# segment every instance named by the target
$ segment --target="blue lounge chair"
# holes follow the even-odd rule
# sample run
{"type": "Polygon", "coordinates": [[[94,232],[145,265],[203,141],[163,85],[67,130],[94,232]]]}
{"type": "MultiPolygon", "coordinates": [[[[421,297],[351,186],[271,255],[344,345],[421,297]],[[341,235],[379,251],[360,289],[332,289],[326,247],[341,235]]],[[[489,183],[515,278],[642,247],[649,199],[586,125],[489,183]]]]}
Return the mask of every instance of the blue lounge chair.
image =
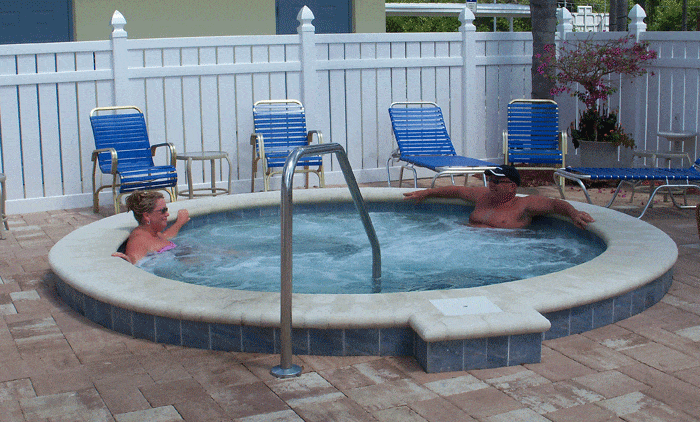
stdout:
{"type": "Polygon", "coordinates": [[[592,203],[585,185],[583,181],[620,181],[612,198],[606,207],[610,207],[618,194],[623,184],[628,184],[634,187],[640,182],[648,180],[651,184],[650,197],[638,218],[641,218],[652,203],[654,197],[659,190],[666,190],[670,195],[674,205],[680,208],[690,208],[694,206],[688,206],[686,201],[683,205],[678,204],[673,195],[673,190],[681,189],[684,193],[690,188],[700,188],[700,158],[688,169],[669,168],[589,168],[581,167],[560,169],[554,172],[555,183],[559,178],[558,186],[561,197],[565,198],[563,187],[564,179],[572,180],[582,188],[588,202],[592,203]],[[656,183],[661,183],[658,187],[654,188],[656,183]]]}
{"type": "MultiPolygon", "coordinates": [[[[270,178],[275,174],[281,174],[283,167],[288,156],[296,147],[308,145],[312,142],[315,134],[319,144],[323,142],[322,132],[314,130],[307,132],[305,112],[301,102],[294,100],[266,100],[256,102],[253,107],[254,127],[255,132],[251,136],[250,142],[253,147],[251,189],[253,193],[258,164],[261,161],[265,192],[270,189],[270,178]]],[[[325,187],[323,161],[320,156],[304,156],[299,161],[296,173],[306,173],[306,188],[309,186],[308,173],[315,173],[319,179],[319,187],[325,187]]]]}
{"type": "Polygon", "coordinates": [[[121,196],[139,190],[163,190],[168,193],[171,201],[176,201],[177,174],[175,165],[176,161],[176,152],[174,146],[168,142],[151,146],[149,140],[143,112],[137,106],[118,106],[116,107],[98,107],[91,111],[90,118],[96,149],[92,152],[93,170],[92,174],[93,188],[93,212],[99,212],[99,193],[102,189],[111,187],[113,195],[115,213],[119,213],[121,196]],[[167,151],[166,161],[170,164],[157,166],[152,159],[159,147],[165,147],[167,151]],[[101,173],[112,175],[112,183],[98,186],[97,177],[98,165],[101,173]],[[103,112],[110,114],[97,114],[103,112]]]}
{"type": "Polygon", "coordinates": [[[413,170],[414,180],[414,187],[417,187],[417,175],[415,167],[421,167],[429,169],[436,173],[432,180],[431,187],[435,184],[436,178],[451,175],[453,184],[455,175],[483,174],[485,170],[494,168],[498,165],[486,161],[457,155],[447,130],[440,107],[434,102],[394,102],[389,109],[389,114],[391,119],[394,138],[398,146],[387,161],[387,173],[389,186],[391,186],[390,163],[395,162],[403,162],[400,169],[399,186],[401,186],[403,177],[403,169],[413,170]]]}
{"type": "Polygon", "coordinates": [[[565,159],[567,144],[566,133],[559,131],[559,124],[558,105],[553,100],[515,99],[508,104],[507,119],[507,128],[503,134],[503,150],[505,163],[521,169],[544,169],[555,170],[566,166],[565,159]]]}

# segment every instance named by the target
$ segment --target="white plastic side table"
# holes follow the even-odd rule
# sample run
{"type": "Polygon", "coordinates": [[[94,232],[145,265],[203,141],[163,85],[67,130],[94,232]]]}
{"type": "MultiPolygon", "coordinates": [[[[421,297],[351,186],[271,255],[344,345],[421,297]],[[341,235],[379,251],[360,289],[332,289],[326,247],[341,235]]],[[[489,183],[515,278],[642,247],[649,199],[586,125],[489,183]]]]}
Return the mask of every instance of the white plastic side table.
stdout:
{"type": "Polygon", "coordinates": [[[214,196],[225,193],[230,195],[231,191],[231,162],[227,152],[221,151],[203,151],[201,152],[177,153],[177,160],[186,161],[186,176],[188,187],[186,191],[179,192],[179,195],[186,196],[191,199],[197,196],[214,196]],[[210,161],[211,167],[211,188],[199,188],[195,189],[193,186],[192,171],[192,161],[206,161],[210,161]],[[216,161],[225,159],[228,164],[229,175],[227,188],[216,187],[216,161]],[[194,193],[197,191],[207,191],[207,193],[194,193]]]}
{"type": "Polygon", "coordinates": [[[671,142],[672,146],[670,150],[656,153],[656,158],[661,158],[665,159],[665,167],[668,167],[672,160],[677,159],[681,159],[681,167],[684,167],[684,159],[688,159],[688,166],[693,165],[688,152],[684,152],[683,144],[687,142],[693,142],[697,136],[697,132],[658,132],[657,136],[665,139],[670,142],[671,142]]]}

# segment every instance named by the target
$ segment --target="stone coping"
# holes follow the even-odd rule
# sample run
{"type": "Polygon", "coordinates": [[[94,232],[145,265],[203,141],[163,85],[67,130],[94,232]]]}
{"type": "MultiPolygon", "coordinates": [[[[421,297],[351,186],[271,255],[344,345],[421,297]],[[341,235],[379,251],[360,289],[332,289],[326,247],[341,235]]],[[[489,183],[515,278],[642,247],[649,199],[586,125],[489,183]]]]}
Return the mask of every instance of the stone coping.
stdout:
{"type": "MultiPolygon", "coordinates": [[[[293,294],[293,327],[323,329],[410,327],[426,342],[544,332],[551,324],[542,314],[573,308],[615,297],[643,286],[665,275],[675,264],[678,253],[675,243],[662,231],[643,221],[609,209],[573,201],[575,207],[590,213],[597,220],[588,227],[608,245],[606,251],[589,262],[551,274],[489,286],[439,291],[374,294],[293,294]],[[450,316],[443,314],[431,300],[484,297],[503,312],[450,316]]],[[[72,288],[99,301],[131,311],[188,321],[269,327],[279,326],[280,314],[279,293],[243,291],[192,285],[155,276],[111,255],[137,224],[130,213],[122,213],[81,227],[60,240],[49,252],[49,262],[56,274],[72,288]]],[[[222,196],[175,202],[168,205],[174,217],[180,208],[187,208],[192,216],[225,211],[231,209],[279,205],[280,192],[266,192],[222,196]]],[[[352,201],[347,188],[326,189],[295,190],[294,203],[352,201]]],[[[382,188],[361,188],[365,201],[403,201],[403,193],[414,189],[382,188]]]]}

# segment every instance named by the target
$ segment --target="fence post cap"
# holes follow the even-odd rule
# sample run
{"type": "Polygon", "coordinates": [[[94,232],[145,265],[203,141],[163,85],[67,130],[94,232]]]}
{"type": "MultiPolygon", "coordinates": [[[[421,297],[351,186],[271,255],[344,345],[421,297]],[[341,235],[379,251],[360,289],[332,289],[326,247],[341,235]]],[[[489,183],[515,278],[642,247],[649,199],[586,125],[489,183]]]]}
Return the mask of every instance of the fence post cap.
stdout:
{"type": "Polygon", "coordinates": [[[112,34],[112,38],[119,37],[126,37],[127,35],[126,30],[125,32],[124,27],[127,22],[122,13],[117,10],[114,11],[111,21],[111,25],[113,28],[112,34]]]}
{"type": "Polygon", "coordinates": [[[297,20],[301,23],[297,30],[300,32],[313,32],[315,29],[311,22],[315,19],[314,14],[308,6],[303,6],[300,10],[297,16],[297,20]]]}
{"type": "Polygon", "coordinates": [[[460,13],[459,19],[462,24],[460,30],[464,32],[475,32],[476,28],[473,23],[475,16],[471,9],[465,5],[465,6],[460,13]]]}
{"type": "Polygon", "coordinates": [[[635,4],[630,11],[628,17],[633,20],[641,18],[642,19],[646,17],[648,17],[647,16],[644,10],[639,4],[635,4]]]}
{"type": "Polygon", "coordinates": [[[646,31],[647,27],[646,23],[644,23],[644,19],[647,16],[644,10],[639,4],[635,4],[628,15],[631,21],[628,27],[628,30],[635,35],[635,39],[638,43],[641,33],[646,31]]]}
{"type": "Polygon", "coordinates": [[[573,20],[573,17],[571,13],[568,9],[562,7],[557,9],[557,18],[560,20],[564,21],[569,20],[573,20]]]}

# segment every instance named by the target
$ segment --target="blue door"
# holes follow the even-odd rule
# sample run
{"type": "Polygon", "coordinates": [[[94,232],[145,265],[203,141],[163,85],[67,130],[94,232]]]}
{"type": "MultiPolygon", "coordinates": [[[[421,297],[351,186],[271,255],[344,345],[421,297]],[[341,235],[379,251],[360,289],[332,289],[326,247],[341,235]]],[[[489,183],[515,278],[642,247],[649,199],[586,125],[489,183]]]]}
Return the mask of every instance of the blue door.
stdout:
{"type": "Polygon", "coordinates": [[[305,5],[309,7],[313,13],[315,18],[312,23],[315,27],[316,33],[352,33],[352,0],[276,0],[276,26],[277,34],[296,34],[298,25],[297,16],[301,8],[305,5]]]}
{"type": "Polygon", "coordinates": [[[72,30],[72,0],[0,0],[0,44],[31,43],[52,42],[71,41],[73,37],[72,30]]]}

